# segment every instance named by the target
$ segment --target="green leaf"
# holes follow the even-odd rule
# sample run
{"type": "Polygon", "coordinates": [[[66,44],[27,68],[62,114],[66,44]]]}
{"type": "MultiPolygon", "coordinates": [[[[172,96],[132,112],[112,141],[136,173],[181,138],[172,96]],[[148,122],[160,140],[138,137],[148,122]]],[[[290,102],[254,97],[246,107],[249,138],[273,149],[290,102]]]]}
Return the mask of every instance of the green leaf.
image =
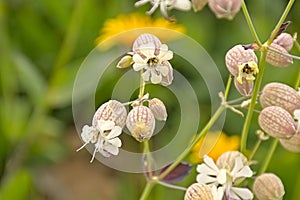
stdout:
{"type": "Polygon", "coordinates": [[[74,62],[65,67],[58,70],[53,78],[53,80],[49,89],[48,99],[47,100],[50,105],[54,107],[62,107],[70,105],[72,100],[73,85],[75,80],[78,69],[79,68],[82,61],[81,59],[79,60],[74,62]]]}
{"type": "Polygon", "coordinates": [[[17,74],[21,84],[24,88],[28,94],[32,102],[32,103],[36,104],[40,102],[44,97],[44,96],[46,89],[46,82],[41,74],[37,69],[38,69],[27,57],[20,52],[15,51],[12,55],[12,58],[14,62],[16,69],[17,74]]]}
{"type": "Polygon", "coordinates": [[[25,170],[20,170],[14,174],[7,180],[4,182],[3,183],[1,188],[0,189],[0,199],[7,200],[21,200],[28,199],[29,194],[32,186],[31,179],[29,173],[25,170]]]}

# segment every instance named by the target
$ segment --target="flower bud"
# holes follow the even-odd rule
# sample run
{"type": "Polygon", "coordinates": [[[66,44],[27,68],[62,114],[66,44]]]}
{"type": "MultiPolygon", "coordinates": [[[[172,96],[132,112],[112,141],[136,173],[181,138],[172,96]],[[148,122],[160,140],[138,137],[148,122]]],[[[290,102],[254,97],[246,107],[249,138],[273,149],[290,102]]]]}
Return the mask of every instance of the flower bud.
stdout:
{"type": "Polygon", "coordinates": [[[264,86],[264,87],[260,96],[260,102],[262,106],[262,107],[275,106],[279,106],[285,109],[286,110],[291,114],[293,114],[294,110],[299,109],[300,109],[300,94],[295,90],[291,87],[285,84],[274,82],[273,82],[264,86]]]}
{"type": "Polygon", "coordinates": [[[293,59],[290,57],[283,55],[283,54],[288,54],[287,50],[283,47],[277,44],[273,43],[270,46],[270,48],[282,53],[284,53],[282,54],[280,54],[269,49],[267,52],[266,61],[267,62],[272,65],[278,67],[286,67],[291,64],[293,63],[293,59]]]}
{"type": "Polygon", "coordinates": [[[206,4],[208,3],[208,0],[192,0],[192,5],[194,12],[197,12],[203,9],[206,4]]]}
{"type": "Polygon", "coordinates": [[[294,39],[290,34],[286,33],[282,33],[272,42],[281,46],[288,51],[290,51],[292,48],[294,43],[294,39]]]}
{"type": "Polygon", "coordinates": [[[123,56],[119,62],[118,61],[117,68],[126,68],[132,65],[133,64],[133,60],[131,55],[126,55],[124,56],[123,56]]]}
{"type": "MultiPolygon", "coordinates": [[[[241,45],[236,45],[227,52],[225,58],[225,62],[228,69],[231,74],[235,77],[242,77],[251,76],[253,81],[254,79],[253,74],[254,76],[257,72],[258,74],[257,62],[257,58],[253,50],[251,49],[246,49],[241,45]]],[[[251,79],[251,78],[248,77],[247,79],[251,79]]],[[[241,81],[242,80],[238,81],[241,82],[241,81]]]]}
{"type": "Polygon", "coordinates": [[[281,200],[283,197],[285,193],[284,186],[282,182],[279,177],[272,173],[264,173],[256,178],[253,185],[253,191],[256,196],[259,200],[281,200]]]}
{"type": "Polygon", "coordinates": [[[211,200],[215,199],[213,197],[212,189],[207,185],[199,183],[195,183],[193,184],[187,188],[184,198],[184,200],[211,200]]]}
{"type": "Polygon", "coordinates": [[[279,140],[282,146],[289,151],[296,153],[300,153],[300,133],[296,133],[296,134],[291,137],[292,138],[286,139],[281,139],[279,140]]]}
{"type": "Polygon", "coordinates": [[[138,51],[140,46],[151,43],[154,44],[156,48],[159,48],[161,45],[161,43],[159,39],[155,36],[151,34],[145,33],[146,34],[142,34],[134,41],[133,45],[133,48],[132,48],[134,52],[137,52],[138,51]]]}
{"type": "Polygon", "coordinates": [[[99,120],[109,121],[113,121],[114,122],[116,126],[120,126],[122,128],[124,127],[127,115],[127,112],[125,106],[121,103],[115,100],[111,100],[101,105],[97,110],[93,118],[92,125],[97,128],[97,124],[99,120]]]}
{"type": "Polygon", "coordinates": [[[128,129],[136,140],[140,142],[145,141],[150,139],[154,131],[155,125],[155,120],[154,116],[152,112],[148,107],[144,106],[135,106],[129,113],[126,121],[126,125],[128,129]]]}
{"type": "Polygon", "coordinates": [[[278,106],[270,106],[265,108],[260,112],[258,121],[261,128],[272,137],[281,138],[289,138],[293,135],[295,134],[296,130],[295,123],[293,117],[284,109],[278,106]]]}
{"type": "Polygon", "coordinates": [[[246,165],[248,161],[246,157],[241,153],[238,151],[229,151],[224,153],[217,159],[216,164],[220,169],[223,168],[228,169],[229,171],[233,169],[235,162],[236,158],[239,157],[240,157],[244,165],[246,165]]]}
{"type": "Polygon", "coordinates": [[[231,20],[233,19],[237,12],[239,12],[239,11],[241,7],[241,0],[210,0],[208,4],[210,8],[215,14],[217,18],[225,18],[231,20]]]}
{"type": "Polygon", "coordinates": [[[167,113],[166,108],[163,102],[157,98],[154,98],[149,101],[149,107],[153,114],[156,119],[160,121],[166,121],[167,117],[167,113]]]}
{"type": "MultiPolygon", "coordinates": [[[[244,80],[242,80],[242,84],[238,82],[237,78],[234,77],[234,84],[237,90],[241,95],[246,96],[251,96],[254,85],[253,81],[251,82],[244,80]]],[[[244,77],[243,79],[245,79],[244,77]]]]}

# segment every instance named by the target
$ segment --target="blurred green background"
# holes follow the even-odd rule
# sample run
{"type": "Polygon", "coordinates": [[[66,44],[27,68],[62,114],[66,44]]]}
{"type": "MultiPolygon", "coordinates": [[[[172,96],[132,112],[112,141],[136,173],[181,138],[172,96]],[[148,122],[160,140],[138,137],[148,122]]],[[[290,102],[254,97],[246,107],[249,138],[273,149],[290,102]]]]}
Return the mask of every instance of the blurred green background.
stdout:
{"type": "MultiPolygon", "coordinates": [[[[74,127],[72,115],[72,89],[77,70],[84,59],[96,45],[95,41],[105,21],[116,16],[121,13],[144,12],[149,9],[149,4],[139,8],[134,8],[134,1],[106,0],[0,0],[0,162],[0,200],[47,199],[69,199],[78,200],[82,199],[127,200],[138,199],[145,183],[144,177],[140,174],[129,174],[116,171],[107,167],[96,161],[89,163],[90,155],[85,149],[75,154],[75,150],[81,145],[81,141],[74,127]]],[[[170,11],[176,16],[178,23],[186,27],[186,34],[200,43],[209,53],[217,64],[225,82],[228,74],[224,64],[224,56],[227,50],[236,44],[241,43],[245,44],[253,42],[245,20],[241,12],[231,21],[217,19],[207,6],[199,13],[190,12],[170,11]]],[[[300,155],[290,153],[279,146],[268,170],[273,172],[281,177],[286,189],[285,199],[296,200],[300,198],[300,192],[298,188],[300,184],[300,155]]],[[[279,0],[271,1],[252,0],[246,2],[261,40],[266,40],[288,1],[279,0]]],[[[284,82],[293,86],[299,73],[299,61],[294,61],[293,65],[285,69],[268,66],[266,70],[263,82],[277,81],[284,82]]],[[[243,123],[243,118],[231,112],[227,112],[224,131],[229,134],[239,134],[243,123]],[[231,125],[234,120],[235,127],[231,125]]],[[[151,194],[150,199],[183,199],[183,192],[157,186],[151,194]]],[[[292,33],[300,31],[300,2],[296,1],[287,19],[293,22],[286,32],[292,33]]],[[[99,87],[96,104],[107,101],[111,93],[110,88],[99,87]]],[[[210,103],[208,94],[204,93],[199,96],[202,110],[210,110],[210,103]]],[[[262,161],[271,142],[267,140],[259,151],[255,159],[262,161]]],[[[186,186],[195,181],[195,173],[193,169],[192,174],[179,184],[186,186]]],[[[176,60],[173,66],[183,73],[185,68],[180,65],[184,61],[176,60]]],[[[200,89],[198,77],[190,77],[195,89],[200,89]]],[[[112,85],[121,74],[118,74],[105,81],[107,85],[112,85]]],[[[250,150],[255,142],[256,136],[250,133],[249,146],[250,150]]],[[[254,117],[251,132],[255,132],[258,127],[254,117]]],[[[229,98],[238,97],[237,92],[233,88],[229,98]]],[[[201,118],[203,124],[209,117],[209,113],[201,118]]],[[[300,55],[295,47],[291,53],[300,55]]],[[[153,17],[160,17],[158,10],[153,17]]],[[[166,141],[171,138],[165,137],[166,141]]]]}

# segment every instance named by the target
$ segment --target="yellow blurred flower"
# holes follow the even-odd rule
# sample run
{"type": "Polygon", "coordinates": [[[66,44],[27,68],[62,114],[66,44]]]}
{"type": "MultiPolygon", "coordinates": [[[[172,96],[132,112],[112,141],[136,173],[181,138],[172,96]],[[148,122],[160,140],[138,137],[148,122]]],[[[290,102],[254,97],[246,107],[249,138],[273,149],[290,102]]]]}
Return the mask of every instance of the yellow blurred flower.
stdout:
{"type": "Polygon", "coordinates": [[[240,140],[239,136],[227,136],[225,133],[221,132],[208,132],[206,136],[201,139],[200,140],[195,146],[192,151],[190,157],[190,161],[193,163],[199,163],[203,161],[204,154],[205,155],[207,155],[212,158],[216,161],[218,157],[222,154],[227,151],[237,150],[238,149],[240,144],[240,140]]]}
{"type": "Polygon", "coordinates": [[[102,48],[108,48],[116,44],[120,43],[125,45],[130,46],[137,37],[141,34],[146,32],[157,36],[163,42],[169,41],[179,37],[181,34],[185,32],[185,28],[181,25],[174,23],[168,21],[163,18],[154,19],[147,15],[138,13],[132,13],[127,15],[121,14],[114,18],[106,20],[103,27],[100,31],[100,36],[96,39],[96,43],[101,45],[102,48]],[[108,40],[112,37],[114,37],[113,40],[108,40]],[[127,34],[119,34],[126,32],[127,30],[127,34]]]}

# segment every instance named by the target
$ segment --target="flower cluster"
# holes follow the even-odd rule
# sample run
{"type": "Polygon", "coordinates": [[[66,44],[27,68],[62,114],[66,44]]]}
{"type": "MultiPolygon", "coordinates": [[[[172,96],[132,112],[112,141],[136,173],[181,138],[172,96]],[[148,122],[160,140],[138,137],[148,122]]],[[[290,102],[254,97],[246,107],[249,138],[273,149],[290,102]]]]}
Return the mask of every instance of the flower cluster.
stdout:
{"type": "Polygon", "coordinates": [[[289,150],[293,152],[300,152],[300,126],[299,122],[300,116],[300,96],[298,92],[286,84],[274,82],[268,84],[264,86],[260,96],[260,103],[264,109],[260,112],[258,121],[261,128],[268,134],[273,137],[279,138],[282,146],[289,150]]]}
{"type": "MultiPolygon", "coordinates": [[[[167,111],[165,105],[160,99],[156,98],[149,99],[149,93],[131,102],[121,103],[115,100],[111,100],[101,105],[95,113],[92,122],[92,126],[85,125],[82,130],[81,137],[84,143],[77,151],[78,151],[90,143],[95,145],[95,147],[91,161],[92,162],[98,152],[105,157],[109,157],[113,155],[118,155],[122,142],[118,137],[122,132],[122,128],[126,125],[131,134],[137,141],[141,142],[149,140],[152,136],[155,128],[155,119],[161,121],[166,121],[167,117],[167,111]],[[133,107],[129,112],[128,115],[125,106],[129,104],[133,107]],[[148,106],[142,105],[147,102],[148,106]]],[[[133,52],[128,52],[119,62],[117,67],[122,68],[126,68],[132,65],[134,71],[141,71],[141,79],[143,83],[150,80],[154,84],[160,84],[166,86],[171,84],[173,79],[173,70],[171,65],[168,61],[173,57],[172,51],[168,50],[167,45],[161,43],[157,37],[151,34],[141,34],[134,42],[132,48],[133,52]]],[[[144,87],[145,84],[140,84],[144,87]]]]}
{"type": "MultiPolygon", "coordinates": [[[[247,178],[252,177],[253,173],[248,164],[247,158],[241,153],[237,151],[230,151],[224,153],[217,159],[216,164],[211,158],[206,155],[204,157],[204,163],[197,166],[197,170],[198,174],[196,179],[198,183],[203,184],[210,187],[212,196],[214,200],[221,200],[224,196],[226,200],[227,199],[234,199],[238,200],[241,199],[245,200],[254,198],[252,192],[247,188],[238,187],[239,184],[247,178]]],[[[188,188],[187,192],[188,194],[189,190],[188,188]]]]}

